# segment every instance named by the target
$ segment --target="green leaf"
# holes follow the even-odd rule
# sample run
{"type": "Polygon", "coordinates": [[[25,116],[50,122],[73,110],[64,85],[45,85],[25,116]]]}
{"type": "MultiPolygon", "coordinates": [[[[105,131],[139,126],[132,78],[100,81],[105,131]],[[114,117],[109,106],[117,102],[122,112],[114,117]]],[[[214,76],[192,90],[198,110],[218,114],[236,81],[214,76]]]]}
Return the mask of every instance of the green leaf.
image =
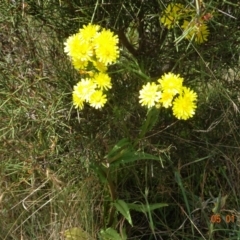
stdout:
{"type": "Polygon", "coordinates": [[[116,207],[116,208],[128,221],[131,226],[133,226],[132,223],[132,221],[130,213],[128,206],[128,205],[125,201],[121,200],[118,200],[112,204],[116,207]]]}
{"type": "Polygon", "coordinates": [[[121,154],[121,150],[122,151],[130,147],[131,145],[131,144],[128,139],[124,138],[125,139],[121,139],[110,151],[105,157],[107,159],[116,158],[116,156],[121,154]]]}
{"type": "Polygon", "coordinates": [[[124,237],[122,238],[117,231],[111,228],[107,228],[106,230],[101,230],[100,233],[100,239],[103,240],[125,240],[128,239],[124,237]]]}
{"type": "Polygon", "coordinates": [[[130,203],[126,204],[128,205],[129,209],[136,210],[134,211],[142,212],[144,213],[150,211],[148,210],[152,211],[156,209],[168,206],[168,204],[164,203],[160,203],[150,204],[149,206],[141,204],[130,203]]]}
{"type": "Polygon", "coordinates": [[[99,164],[93,162],[93,163],[90,164],[90,168],[96,173],[102,183],[106,183],[107,181],[106,173],[105,171],[105,167],[99,164]]]}
{"type": "Polygon", "coordinates": [[[191,216],[190,208],[188,199],[187,198],[186,191],[183,185],[181,176],[179,172],[177,171],[175,171],[175,177],[176,181],[178,184],[182,192],[182,193],[184,200],[189,216],[191,216]]]}
{"type": "Polygon", "coordinates": [[[221,209],[225,206],[227,198],[228,198],[228,195],[226,195],[222,197],[220,192],[219,195],[216,199],[214,199],[213,203],[214,201],[214,209],[213,207],[212,212],[216,214],[216,213],[220,212],[221,209]]]}
{"type": "Polygon", "coordinates": [[[159,112],[160,110],[154,107],[150,109],[149,109],[147,114],[147,118],[146,120],[143,124],[141,128],[141,133],[140,131],[139,139],[142,139],[148,131],[150,131],[154,126],[158,120],[159,112]]]}
{"type": "Polygon", "coordinates": [[[124,164],[132,162],[143,159],[150,159],[154,160],[161,161],[161,165],[163,166],[162,160],[159,156],[157,157],[153,155],[147,153],[134,151],[132,144],[130,143],[128,139],[124,138],[125,139],[120,140],[113,148],[105,157],[110,165],[115,166],[119,164],[124,164]]]}
{"type": "Polygon", "coordinates": [[[145,160],[143,159],[153,160],[162,161],[162,159],[160,157],[156,156],[146,153],[134,151],[135,152],[126,151],[117,159],[112,163],[115,165],[120,164],[124,164],[132,162],[139,160],[145,160]]]}
{"type": "Polygon", "coordinates": [[[80,228],[75,227],[70,229],[69,229],[64,232],[64,236],[66,239],[67,240],[88,240],[93,239],[87,232],[80,228]]]}

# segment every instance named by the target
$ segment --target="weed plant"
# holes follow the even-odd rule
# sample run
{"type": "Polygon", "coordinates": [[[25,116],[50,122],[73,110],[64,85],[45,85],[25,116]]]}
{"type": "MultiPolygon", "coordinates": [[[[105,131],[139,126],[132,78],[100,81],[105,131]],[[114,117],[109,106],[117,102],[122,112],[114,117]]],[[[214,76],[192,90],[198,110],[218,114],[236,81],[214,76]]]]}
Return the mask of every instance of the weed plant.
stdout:
{"type": "MultiPolygon", "coordinates": [[[[139,1],[58,0],[46,1],[25,0],[21,1],[0,1],[0,133],[0,239],[6,240],[11,239],[106,239],[106,229],[116,230],[117,239],[150,239],[240,239],[240,107],[240,59],[240,6],[238,1],[210,1],[200,4],[199,9],[204,16],[210,12],[214,17],[208,21],[209,33],[208,40],[199,45],[182,37],[181,22],[173,29],[166,29],[159,19],[170,2],[161,0],[139,1]],[[119,61],[109,69],[113,84],[107,105],[100,111],[87,106],[81,112],[72,107],[72,90],[80,77],[63,51],[66,38],[91,21],[115,32],[119,38],[121,51],[119,61]],[[177,120],[168,109],[160,108],[154,115],[148,131],[141,134],[147,119],[147,109],[139,105],[139,90],[149,81],[155,81],[168,72],[174,72],[184,77],[186,85],[194,89],[198,95],[196,114],[189,120],[177,120]],[[147,153],[160,160],[146,159],[141,155],[138,160],[121,162],[108,168],[107,156],[113,158],[110,151],[123,139],[131,142],[135,152],[147,153]],[[120,209],[121,204],[127,207],[133,225],[120,209]],[[102,165],[106,171],[101,173],[102,165]]],[[[197,8],[192,1],[170,1],[174,3],[180,3],[196,12],[197,8]]]]}

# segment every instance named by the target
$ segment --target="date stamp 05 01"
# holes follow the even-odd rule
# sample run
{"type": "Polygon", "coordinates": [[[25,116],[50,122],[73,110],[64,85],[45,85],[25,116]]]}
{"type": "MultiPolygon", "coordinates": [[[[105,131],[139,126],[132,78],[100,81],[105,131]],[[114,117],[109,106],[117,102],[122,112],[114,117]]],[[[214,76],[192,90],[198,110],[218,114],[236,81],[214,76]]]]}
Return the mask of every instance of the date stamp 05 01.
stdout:
{"type": "Polygon", "coordinates": [[[224,220],[225,222],[229,224],[229,223],[233,223],[237,221],[237,220],[236,216],[232,214],[230,215],[231,214],[223,216],[222,216],[219,214],[213,214],[210,219],[211,223],[220,223],[224,220]]]}

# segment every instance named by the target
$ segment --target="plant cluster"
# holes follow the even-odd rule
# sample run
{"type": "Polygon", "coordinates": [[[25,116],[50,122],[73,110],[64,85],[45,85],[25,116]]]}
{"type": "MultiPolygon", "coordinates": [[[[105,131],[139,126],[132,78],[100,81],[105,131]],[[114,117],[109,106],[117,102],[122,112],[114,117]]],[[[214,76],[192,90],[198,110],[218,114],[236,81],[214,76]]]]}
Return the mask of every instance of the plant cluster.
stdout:
{"type": "Polygon", "coordinates": [[[183,35],[186,39],[190,40],[194,40],[196,43],[200,44],[207,41],[207,39],[209,35],[209,31],[207,26],[207,22],[211,17],[212,19],[212,15],[209,13],[202,15],[198,14],[196,17],[195,9],[194,8],[194,13],[192,8],[186,7],[184,5],[177,3],[170,3],[168,5],[160,18],[160,22],[166,27],[169,29],[176,28],[174,27],[179,27],[182,29],[183,35]]]}
{"type": "Polygon", "coordinates": [[[0,227],[0,239],[47,239],[51,240],[108,239],[240,239],[240,189],[239,158],[240,138],[239,123],[240,119],[239,96],[240,85],[239,60],[239,4],[232,1],[161,1],[157,0],[145,1],[111,0],[107,1],[83,0],[61,1],[25,0],[23,4],[16,1],[0,1],[0,56],[1,114],[0,133],[1,177],[0,200],[1,206],[0,217],[4,220],[0,227]],[[108,101],[92,101],[92,94],[100,90],[108,101]],[[112,42],[115,55],[107,54],[112,42]],[[209,33],[203,37],[203,25],[209,33]],[[72,102],[81,111],[72,110],[72,102]],[[97,106],[102,111],[93,111],[97,106]],[[226,221],[230,216],[232,221],[226,221]]]}
{"type": "MultiPolygon", "coordinates": [[[[109,30],[104,29],[100,32],[100,25],[94,25],[90,23],[90,24],[84,26],[78,33],[71,36],[66,40],[64,50],[71,59],[73,66],[82,74],[87,75],[87,78],[83,78],[74,86],[74,90],[72,95],[73,99],[73,103],[76,108],[84,109],[84,102],[88,102],[93,107],[97,109],[102,108],[105,104],[107,100],[104,92],[112,87],[110,76],[106,72],[108,65],[115,63],[119,55],[119,49],[117,45],[118,41],[118,37],[109,30]]],[[[158,80],[158,84],[154,83],[147,83],[140,91],[140,102],[142,106],[146,106],[149,108],[155,106],[158,108],[162,106],[166,108],[172,107],[173,113],[178,119],[186,120],[190,118],[195,114],[197,94],[193,91],[183,85],[183,78],[172,73],[167,73],[158,80]]]]}

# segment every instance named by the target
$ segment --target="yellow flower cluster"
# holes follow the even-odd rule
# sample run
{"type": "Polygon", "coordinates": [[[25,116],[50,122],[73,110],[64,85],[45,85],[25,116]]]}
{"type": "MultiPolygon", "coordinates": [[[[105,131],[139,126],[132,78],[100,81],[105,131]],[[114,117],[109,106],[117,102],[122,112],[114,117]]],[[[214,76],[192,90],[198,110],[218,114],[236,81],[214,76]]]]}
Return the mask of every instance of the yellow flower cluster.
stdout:
{"type": "Polygon", "coordinates": [[[175,27],[176,26],[180,26],[183,31],[183,36],[187,39],[192,41],[193,39],[196,43],[200,44],[206,41],[207,41],[208,35],[209,35],[209,31],[206,23],[212,16],[209,12],[205,15],[196,16],[192,17],[192,10],[185,7],[181,4],[175,3],[170,3],[166,8],[160,18],[160,22],[167,28],[170,29],[175,27]],[[183,22],[182,26],[181,24],[181,19],[183,22]],[[206,16],[211,16],[210,18],[206,16]],[[191,19],[190,21],[186,19],[191,19]]]}
{"type": "Polygon", "coordinates": [[[107,100],[104,92],[112,87],[111,79],[106,72],[109,65],[114,64],[119,56],[118,37],[109,30],[101,29],[99,25],[88,24],[79,30],[79,32],[69,37],[64,44],[64,51],[70,58],[75,69],[79,70],[79,73],[87,76],[86,78],[82,78],[74,87],[72,96],[73,98],[73,105],[77,108],[83,109],[85,101],[93,107],[97,109],[103,107],[107,100]]]}
{"type": "Polygon", "coordinates": [[[195,114],[197,95],[195,92],[188,88],[183,86],[183,81],[184,79],[179,76],[172,73],[168,73],[164,75],[158,80],[158,84],[154,83],[146,83],[140,91],[140,102],[142,106],[146,106],[149,108],[154,106],[157,107],[164,106],[162,107],[166,108],[172,107],[173,114],[176,118],[186,120],[190,118],[195,114]]]}

